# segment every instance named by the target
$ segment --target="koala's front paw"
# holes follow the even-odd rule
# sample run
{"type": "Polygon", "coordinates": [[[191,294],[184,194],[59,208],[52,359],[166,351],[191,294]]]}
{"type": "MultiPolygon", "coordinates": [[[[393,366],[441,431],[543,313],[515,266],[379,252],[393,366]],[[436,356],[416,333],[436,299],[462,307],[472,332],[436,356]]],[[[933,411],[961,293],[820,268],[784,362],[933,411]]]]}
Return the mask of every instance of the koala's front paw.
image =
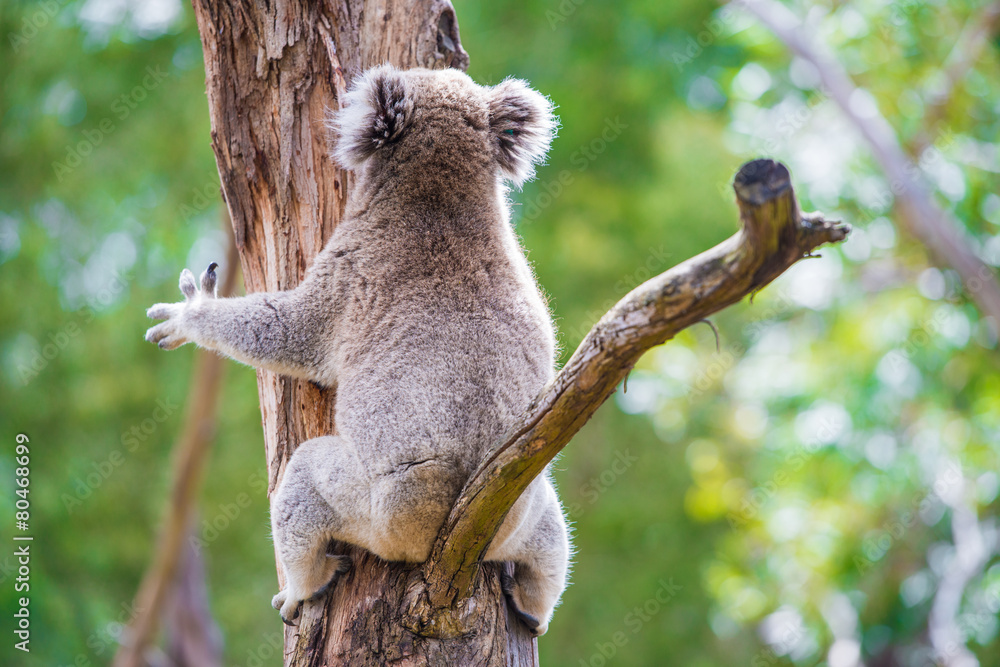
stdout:
{"type": "Polygon", "coordinates": [[[217,276],[215,270],[218,266],[214,261],[200,277],[201,289],[199,290],[193,274],[186,268],[181,272],[179,284],[180,289],[185,298],[184,302],[168,304],[157,304],[148,309],[147,316],[153,319],[166,321],[147,330],[145,338],[148,342],[156,343],[162,349],[172,350],[190,341],[191,337],[183,316],[204,299],[213,299],[217,297],[217,276]]]}

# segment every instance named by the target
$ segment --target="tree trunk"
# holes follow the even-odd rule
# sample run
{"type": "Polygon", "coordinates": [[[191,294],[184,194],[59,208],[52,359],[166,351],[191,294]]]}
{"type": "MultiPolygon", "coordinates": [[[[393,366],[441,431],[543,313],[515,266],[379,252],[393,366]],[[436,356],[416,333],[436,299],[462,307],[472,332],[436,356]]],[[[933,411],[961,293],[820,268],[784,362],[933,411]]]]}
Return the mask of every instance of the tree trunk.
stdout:
{"type": "MultiPolygon", "coordinates": [[[[340,220],[353,179],[330,159],[331,145],[324,127],[327,113],[338,108],[350,80],[364,69],[385,62],[401,67],[466,68],[468,60],[460,42],[454,10],[448,0],[412,0],[372,2],[349,0],[333,3],[284,0],[262,3],[195,0],[194,5],[203,44],[213,147],[240,254],[247,292],[286,290],[295,287],[340,220]]],[[[419,568],[381,561],[361,550],[343,547],[354,559],[352,570],[338,581],[331,594],[304,606],[297,626],[285,629],[285,665],[374,665],[378,664],[537,665],[536,645],[524,627],[509,615],[499,583],[500,565],[485,568],[475,595],[463,608],[462,621],[443,633],[439,627],[419,635],[404,626],[406,609],[421,584],[419,568]]],[[[334,392],[265,371],[257,371],[270,491],[275,491],[294,447],[311,438],[334,433],[334,392]]]]}

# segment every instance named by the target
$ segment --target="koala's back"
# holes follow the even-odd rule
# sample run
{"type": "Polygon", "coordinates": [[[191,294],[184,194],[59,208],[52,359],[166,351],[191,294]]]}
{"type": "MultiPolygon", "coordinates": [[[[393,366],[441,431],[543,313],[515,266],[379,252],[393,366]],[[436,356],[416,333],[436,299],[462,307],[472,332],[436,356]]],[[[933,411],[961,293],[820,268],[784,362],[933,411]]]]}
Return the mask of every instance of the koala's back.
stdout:
{"type": "Polygon", "coordinates": [[[375,206],[354,223],[344,224],[341,247],[354,248],[350,271],[341,276],[347,298],[339,339],[337,428],[355,443],[372,476],[391,474],[416,462],[435,460],[454,469],[455,494],[489,449],[496,446],[552,376],[555,340],[548,311],[508,224],[488,219],[502,213],[487,206],[470,219],[428,223],[395,219],[386,234],[369,219],[381,215],[375,206]]]}

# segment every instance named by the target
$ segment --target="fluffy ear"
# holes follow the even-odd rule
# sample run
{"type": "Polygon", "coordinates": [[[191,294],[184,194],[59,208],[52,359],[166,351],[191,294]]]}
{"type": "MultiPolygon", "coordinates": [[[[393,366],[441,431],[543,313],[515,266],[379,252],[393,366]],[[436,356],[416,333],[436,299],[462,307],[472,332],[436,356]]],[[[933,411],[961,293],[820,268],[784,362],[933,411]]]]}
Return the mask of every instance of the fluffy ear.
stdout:
{"type": "Polygon", "coordinates": [[[553,112],[553,105],[547,98],[531,88],[522,80],[508,79],[490,89],[490,126],[495,138],[497,159],[506,177],[519,187],[534,175],[534,166],[543,162],[558,125],[553,112]]]}
{"type": "Polygon", "coordinates": [[[382,147],[399,139],[410,125],[413,115],[413,102],[408,93],[405,79],[400,71],[389,65],[381,65],[367,71],[356,78],[350,91],[345,97],[343,107],[331,117],[329,124],[336,136],[336,147],[333,155],[341,165],[348,169],[356,169],[382,147]]]}

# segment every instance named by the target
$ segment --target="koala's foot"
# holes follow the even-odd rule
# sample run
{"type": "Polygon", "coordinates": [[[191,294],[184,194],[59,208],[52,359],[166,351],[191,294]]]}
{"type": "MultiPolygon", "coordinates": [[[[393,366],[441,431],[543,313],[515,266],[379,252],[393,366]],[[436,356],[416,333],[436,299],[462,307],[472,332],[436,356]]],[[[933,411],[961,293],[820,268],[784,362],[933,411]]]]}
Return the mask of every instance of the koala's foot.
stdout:
{"type": "Polygon", "coordinates": [[[297,601],[289,598],[287,593],[288,589],[286,588],[275,595],[272,599],[272,607],[279,611],[282,620],[286,625],[293,626],[295,625],[294,621],[298,618],[301,607],[301,600],[297,601]]]}
{"type": "Polygon", "coordinates": [[[501,587],[508,604],[515,615],[528,629],[534,637],[542,636],[547,630],[548,624],[545,610],[532,610],[531,600],[527,599],[524,589],[511,575],[503,574],[501,578],[501,587]]]}
{"type": "Polygon", "coordinates": [[[322,597],[335,582],[339,575],[349,570],[351,563],[349,556],[326,554],[323,559],[319,568],[303,577],[295,577],[296,573],[286,568],[286,577],[288,581],[286,588],[274,596],[272,600],[272,607],[278,610],[284,623],[288,625],[294,625],[300,613],[302,602],[322,597]]]}
{"type": "Polygon", "coordinates": [[[201,289],[199,291],[194,275],[186,268],[181,273],[179,283],[180,289],[185,298],[184,302],[168,304],[164,303],[154,305],[147,310],[147,316],[155,320],[167,320],[149,329],[144,338],[149,342],[156,343],[160,348],[171,350],[190,341],[190,335],[184,319],[184,314],[202,300],[217,297],[217,276],[215,270],[218,265],[213,261],[200,278],[201,289]]]}

